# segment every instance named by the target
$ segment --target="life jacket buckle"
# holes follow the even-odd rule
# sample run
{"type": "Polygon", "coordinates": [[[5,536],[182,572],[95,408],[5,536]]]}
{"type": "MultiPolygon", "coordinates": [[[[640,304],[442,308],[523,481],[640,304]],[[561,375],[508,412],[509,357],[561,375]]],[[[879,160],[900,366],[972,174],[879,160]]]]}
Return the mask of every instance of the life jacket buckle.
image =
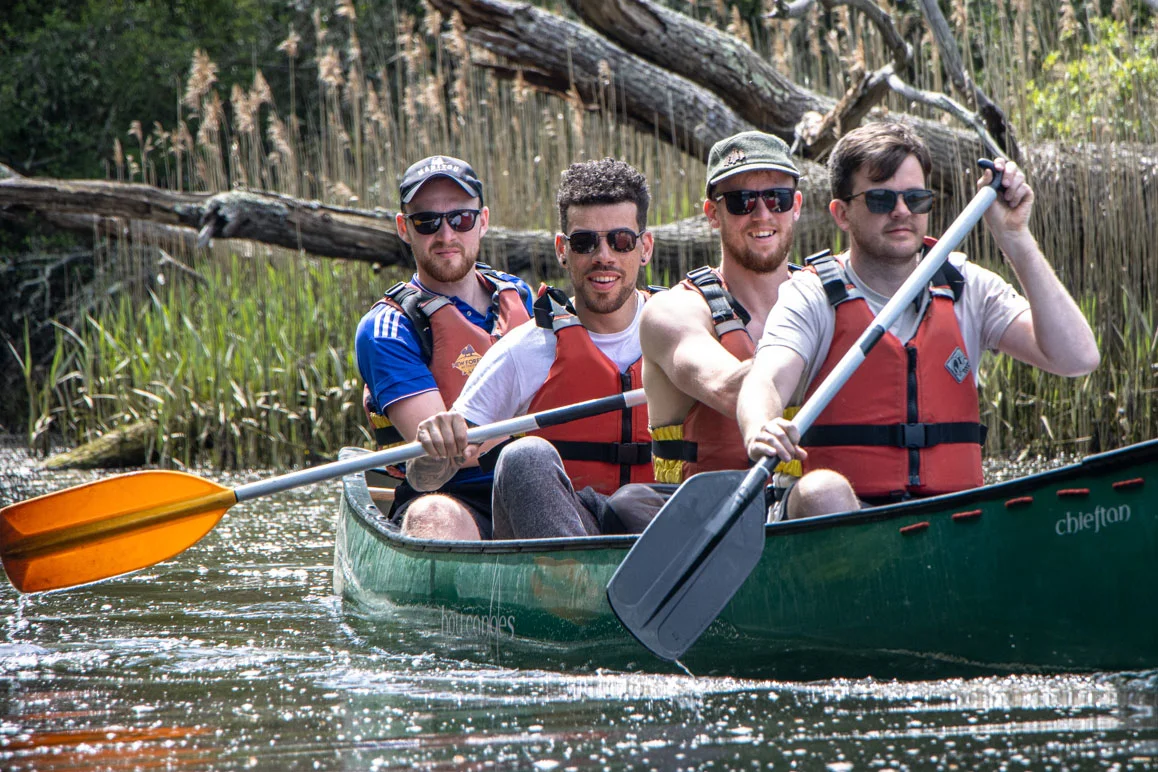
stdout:
{"type": "Polygon", "coordinates": [[[637,465],[650,463],[652,459],[652,452],[651,443],[631,442],[633,443],[619,443],[613,446],[615,458],[614,463],[621,465],[637,465]]]}
{"type": "Polygon", "coordinates": [[[901,440],[900,445],[905,448],[916,449],[927,447],[927,438],[926,431],[927,425],[922,423],[907,423],[900,425],[901,431],[901,440]]]}

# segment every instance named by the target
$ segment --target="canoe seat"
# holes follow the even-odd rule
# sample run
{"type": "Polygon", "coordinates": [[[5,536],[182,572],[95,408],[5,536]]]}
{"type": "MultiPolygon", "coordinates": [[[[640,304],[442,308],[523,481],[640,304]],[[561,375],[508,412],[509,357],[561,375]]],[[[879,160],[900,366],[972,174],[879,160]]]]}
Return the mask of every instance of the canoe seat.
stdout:
{"type": "Polygon", "coordinates": [[[368,490],[373,501],[382,511],[388,511],[394,500],[395,492],[395,488],[373,487],[369,487],[368,490]]]}

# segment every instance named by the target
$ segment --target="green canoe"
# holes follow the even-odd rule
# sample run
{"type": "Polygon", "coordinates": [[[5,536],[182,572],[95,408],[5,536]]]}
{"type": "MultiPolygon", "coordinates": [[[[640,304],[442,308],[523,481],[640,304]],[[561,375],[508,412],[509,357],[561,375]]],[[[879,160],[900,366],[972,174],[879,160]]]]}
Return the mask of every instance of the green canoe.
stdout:
{"type": "MultiPolygon", "coordinates": [[[[729,605],[681,661],[692,673],[788,679],[846,677],[914,678],[980,674],[1139,670],[1158,668],[1158,440],[1086,458],[1074,465],[962,493],[845,514],[767,525],[763,558],[729,605]]],[[[357,614],[372,618],[385,613],[421,633],[423,644],[441,651],[475,650],[506,664],[671,671],[672,665],[652,656],[619,625],[606,600],[605,585],[635,539],[631,536],[477,543],[421,541],[402,536],[372,503],[364,474],[344,477],[335,549],[335,590],[357,614]]]]}

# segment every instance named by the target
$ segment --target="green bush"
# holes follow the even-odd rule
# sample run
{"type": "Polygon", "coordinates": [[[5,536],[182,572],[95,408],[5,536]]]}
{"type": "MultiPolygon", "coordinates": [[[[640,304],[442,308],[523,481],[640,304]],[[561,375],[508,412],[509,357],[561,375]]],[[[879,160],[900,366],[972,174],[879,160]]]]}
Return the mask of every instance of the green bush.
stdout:
{"type": "Polygon", "coordinates": [[[1082,45],[1080,55],[1065,57],[1061,51],[1051,52],[1044,61],[1041,78],[1028,81],[1027,90],[1035,132],[1044,138],[1069,140],[1126,139],[1151,143],[1158,141],[1154,115],[1158,107],[1158,36],[1150,35],[1131,36],[1125,23],[1097,17],[1091,25],[1091,42],[1082,45]]]}

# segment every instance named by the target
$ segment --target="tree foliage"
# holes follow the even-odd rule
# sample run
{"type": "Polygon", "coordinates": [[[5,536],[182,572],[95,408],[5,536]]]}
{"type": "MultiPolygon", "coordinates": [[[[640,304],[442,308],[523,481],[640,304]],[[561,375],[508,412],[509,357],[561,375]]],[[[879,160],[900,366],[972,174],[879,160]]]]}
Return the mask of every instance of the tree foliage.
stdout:
{"type": "Polygon", "coordinates": [[[194,49],[213,50],[223,82],[252,80],[255,63],[260,63],[275,90],[285,86],[285,74],[280,77],[270,63],[284,60],[274,50],[291,23],[308,27],[309,11],[305,4],[254,0],[149,0],[143,3],[126,0],[8,0],[0,5],[0,96],[0,161],[26,174],[62,177],[102,177],[115,138],[124,138],[131,121],[173,120],[194,49]]]}
{"type": "Polygon", "coordinates": [[[1132,36],[1124,22],[1097,17],[1091,25],[1091,40],[1081,46],[1081,55],[1066,58],[1061,51],[1050,52],[1043,63],[1042,76],[1029,82],[1027,88],[1036,130],[1044,136],[1062,139],[1097,139],[1105,133],[1120,136],[1130,136],[1137,141],[1152,143],[1158,140],[1158,125],[1154,116],[1158,108],[1158,36],[1132,36]]]}

